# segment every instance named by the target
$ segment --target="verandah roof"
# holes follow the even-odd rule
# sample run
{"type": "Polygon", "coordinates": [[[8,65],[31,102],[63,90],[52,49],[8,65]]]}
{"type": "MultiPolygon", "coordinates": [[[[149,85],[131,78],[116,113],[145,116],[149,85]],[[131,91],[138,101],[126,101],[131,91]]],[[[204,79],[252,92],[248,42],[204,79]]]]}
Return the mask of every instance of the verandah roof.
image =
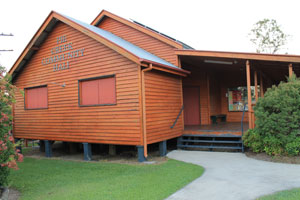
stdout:
{"type": "Polygon", "coordinates": [[[204,65],[216,70],[221,69],[231,70],[235,70],[239,69],[245,70],[247,59],[250,63],[251,69],[258,71],[263,73],[265,78],[269,79],[274,83],[272,84],[277,84],[281,81],[286,80],[286,78],[289,74],[289,66],[291,63],[294,73],[298,76],[300,76],[300,55],[274,54],[249,53],[237,52],[231,52],[213,51],[191,50],[175,50],[175,54],[178,55],[181,61],[183,68],[185,68],[184,66],[198,67],[204,65]]]}

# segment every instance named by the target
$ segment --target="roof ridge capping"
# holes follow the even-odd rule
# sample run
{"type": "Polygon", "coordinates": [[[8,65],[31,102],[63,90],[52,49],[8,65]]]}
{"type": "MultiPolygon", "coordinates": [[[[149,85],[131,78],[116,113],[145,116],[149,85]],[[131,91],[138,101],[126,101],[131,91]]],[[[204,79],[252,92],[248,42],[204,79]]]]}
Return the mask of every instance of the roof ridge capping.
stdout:
{"type": "Polygon", "coordinates": [[[131,19],[129,20],[121,17],[108,11],[103,9],[98,15],[91,23],[91,25],[96,26],[98,26],[104,18],[105,17],[109,17],[113,19],[129,26],[154,37],[157,39],[162,41],[170,45],[179,49],[195,49],[190,46],[178,40],[160,32],[154,29],[136,21],[131,19]]]}

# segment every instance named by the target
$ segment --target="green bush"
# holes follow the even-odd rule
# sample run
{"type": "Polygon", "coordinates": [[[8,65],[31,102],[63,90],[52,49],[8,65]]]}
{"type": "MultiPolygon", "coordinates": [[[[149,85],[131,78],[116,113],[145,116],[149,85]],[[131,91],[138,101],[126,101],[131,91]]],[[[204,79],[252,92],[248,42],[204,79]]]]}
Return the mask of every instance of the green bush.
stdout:
{"type": "Polygon", "coordinates": [[[0,186],[6,186],[8,183],[8,179],[10,168],[17,169],[17,165],[16,161],[22,161],[22,156],[15,148],[14,139],[11,132],[12,128],[12,106],[14,102],[14,93],[17,89],[12,85],[10,83],[10,77],[6,74],[5,76],[5,69],[0,66],[0,186]]]}
{"type": "Polygon", "coordinates": [[[247,131],[243,137],[244,144],[255,152],[265,152],[269,155],[285,155],[294,156],[299,155],[300,149],[300,80],[293,76],[286,83],[282,82],[277,86],[268,89],[264,97],[259,99],[254,109],[255,117],[256,117],[255,128],[247,131]]]}

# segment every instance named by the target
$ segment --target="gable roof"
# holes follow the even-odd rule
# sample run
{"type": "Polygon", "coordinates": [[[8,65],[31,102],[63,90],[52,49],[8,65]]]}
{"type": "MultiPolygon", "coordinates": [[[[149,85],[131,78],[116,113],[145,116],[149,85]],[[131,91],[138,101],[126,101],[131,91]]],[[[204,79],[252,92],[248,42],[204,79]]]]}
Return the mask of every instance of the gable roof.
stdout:
{"type": "Polygon", "coordinates": [[[159,32],[142,24],[135,21],[132,22],[128,20],[118,16],[105,10],[102,10],[99,14],[91,23],[91,25],[98,26],[105,17],[108,17],[127,25],[146,34],[151,36],[178,49],[185,49],[183,48],[194,49],[189,46],[177,40],[159,32]]]}
{"type": "Polygon", "coordinates": [[[52,10],[46,19],[24,50],[10,70],[9,72],[13,77],[25,66],[26,62],[30,59],[34,52],[38,50],[40,46],[47,37],[54,27],[57,22],[60,21],[74,28],[84,34],[94,39],[108,47],[116,51],[127,58],[138,64],[146,63],[150,63],[155,65],[158,67],[167,68],[166,72],[167,71],[171,73],[176,71],[176,74],[183,75],[190,73],[152,54],[109,32],[94,26],[85,23],[70,17],[65,16],[53,11],[52,10]]]}
{"type": "Polygon", "coordinates": [[[102,29],[80,21],[70,17],[64,16],[69,19],[92,31],[96,33],[110,41],[114,43],[119,45],[121,47],[132,53],[138,57],[143,60],[147,60],[151,61],[165,65],[176,68],[178,68],[178,67],[156,56],[137,46],[113,34],[107,31],[102,29]]]}

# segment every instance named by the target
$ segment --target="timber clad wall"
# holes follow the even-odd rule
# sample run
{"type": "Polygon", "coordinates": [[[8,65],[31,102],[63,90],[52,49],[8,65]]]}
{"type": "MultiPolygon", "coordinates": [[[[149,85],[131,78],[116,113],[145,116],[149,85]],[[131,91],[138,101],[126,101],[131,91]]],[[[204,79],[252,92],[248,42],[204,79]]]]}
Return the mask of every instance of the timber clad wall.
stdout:
{"type": "Polygon", "coordinates": [[[177,65],[177,57],[174,52],[175,48],[146,34],[115,20],[107,17],[105,17],[98,27],[108,31],[124,39],[141,48],[175,65],[177,65]]]}
{"type": "Polygon", "coordinates": [[[207,73],[202,73],[197,75],[200,77],[200,110],[201,120],[201,124],[209,124],[210,122],[209,117],[210,119],[209,106],[209,99],[208,97],[209,93],[208,86],[207,73]]]}
{"type": "Polygon", "coordinates": [[[221,109],[221,102],[220,104],[221,96],[221,92],[219,80],[217,75],[215,74],[211,75],[210,76],[210,83],[209,87],[210,95],[210,115],[217,115],[222,114],[221,109]]]}
{"type": "Polygon", "coordinates": [[[181,81],[179,77],[164,73],[165,72],[151,71],[145,72],[145,85],[146,117],[147,139],[147,143],[149,144],[172,138],[177,137],[181,135],[183,130],[183,119],[181,114],[173,130],[170,128],[173,124],[182,106],[181,97],[182,94],[181,89],[181,81]]]}
{"type": "Polygon", "coordinates": [[[78,142],[103,143],[137,145],[141,145],[139,101],[139,86],[138,65],[91,38],[64,24],[59,22],[37,52],[15,79],[14,83],[19,89],[42,85],[48,85],[48,109],[32,110],[24,110],[24,99],[21,94],[17,94],[17,102],[14,110],[15,114],[14,137],[20,138],[58,140],[78,142]],[[78,104],[78,80],[82,79],[115,74],[116,80],[116,86],[117,104],[110,106],[100,106],[80,107],[78,104]],[[73,58],[69,60],[69,69],[53,72],[53,64],[43,65],[41,63],[42,59],[51,55],[51,48],[58,46],[56,43],[56,38],[64,35],[67,37],[67,41],[72,43],[73,49],[80,49],[84,48],[84,56],[73,58]],[[66,84],[65,88],[53,83],[66,84]]]}
{"type": "Polygon", "coordinates": [[[186,86],[196,86],[200,88],[200,121],[202,125],[207,124],[209,124],[209,112],[208,105],[209,107],[208,97],[207,72],[203,71],[204,72],[196,71],[192,71],[192,73],[189,77],[183,78],[183,85],[186,86]]]}
{"type": "MultiPolygon", "coordinates": [[[[188,77],[183,79],[183,86],[198,86],[200,89],[200,110],[201,124],[204,125],[211,123],[209,121],[210,115],[225,114],[227,115],[227,122],[240,122],[242,118],[242,112],[228,112],[228,98],[226,95],[228,88],[234,87],[241,86],[245,85],[243,78],[245,75],[241,74],[240,72],[236,73],[221,71],[217,74],[212,72],[208,72],[202,69],[202,71],[191,70],[192,74],[188,77]],[[208,82],[210,83],[208,87],[208,82]],[[208,80],[209,75],[209,82],[208,80]],[[208,106],[210,109],[209,111],[208,106]]],[[[246,113],[244,117],[244,122],[248,121],[248,114],[246,113]]]]}

